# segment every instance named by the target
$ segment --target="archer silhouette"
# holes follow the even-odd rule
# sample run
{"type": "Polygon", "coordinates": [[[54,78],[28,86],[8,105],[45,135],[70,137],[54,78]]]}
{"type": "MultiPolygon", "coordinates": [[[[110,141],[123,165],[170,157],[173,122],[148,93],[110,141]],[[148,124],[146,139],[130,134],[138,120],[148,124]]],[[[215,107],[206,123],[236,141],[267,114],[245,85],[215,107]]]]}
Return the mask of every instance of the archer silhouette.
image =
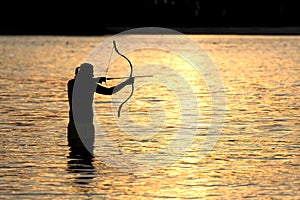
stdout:
{"type": "Polygon", "coordinates": [[[75,71],[75,77],[67,82],[67,86],[68,90],[69,110],[68,137],[68,144],[71,150],[75,152],[79,153],[86,157],[93,156],[94,134],[95,129],[93,123],[93,103],[94,93],[106,95],[111,95],[118,92],[122,89],[127,85],[132,85],[134,82],[134,77],[130,77],[125,81],[116,86],[110,87],[104,87],[101,82],[106,82],[106,77],[94,77],[94,68],[92,64],[88,63],[82,63],[75,71]],[[80,149],[80,151],[73,150],[75,149],[80,149]],[[76,122],[76,128],[75,125],[75,120],[76,122]]]}

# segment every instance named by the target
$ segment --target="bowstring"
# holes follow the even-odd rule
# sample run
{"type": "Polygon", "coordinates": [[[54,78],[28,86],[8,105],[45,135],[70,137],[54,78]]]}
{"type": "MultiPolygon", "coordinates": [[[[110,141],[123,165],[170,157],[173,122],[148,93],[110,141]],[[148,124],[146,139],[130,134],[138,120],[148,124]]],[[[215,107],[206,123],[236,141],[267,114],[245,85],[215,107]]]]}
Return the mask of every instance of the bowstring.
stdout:
{"type": "MultiPolygon", "coordinates": [[[[113,52],[113,48],[112,46],[111,51],[109,59],[105,72],[105,79],[107,77],[108,69],[110,65],[112,57],[113,52]]],[[[105,81],[106,86],[107,86],[107,82],[105,81]]]]}
{"type": "MultiPolygon", "coordinates": [[[[109,67],[111,62],[113,52],[114,46],[113,48],[112,46],[110,55],[109,59],[105,72],[105,79],[106,77],[107,79],[108,70],[109,67]]],[[[115,111],[117,112],[117,109],[115,104],[113,103],[115,111]]],[[[106,78],[105,84],[106,87],[108,87],[107,82],[107,80],[106,78]]]]}

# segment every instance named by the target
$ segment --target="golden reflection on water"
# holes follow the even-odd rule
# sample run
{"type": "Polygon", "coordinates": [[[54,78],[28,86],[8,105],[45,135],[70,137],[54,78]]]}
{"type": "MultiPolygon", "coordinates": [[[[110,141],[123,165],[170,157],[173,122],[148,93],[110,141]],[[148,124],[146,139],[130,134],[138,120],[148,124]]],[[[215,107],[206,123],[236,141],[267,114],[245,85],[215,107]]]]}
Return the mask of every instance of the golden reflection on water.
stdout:
{"type": "MultiPolygon", "coordinates": [[[[172,68],[184,76],[196,93],[197,101],[201,115],[201,122],[192,146],[181,159],[153,173],[137,175],[116,170],[96,159],[89,161],[71,158],[66,139],[66,129],[68,121],[68,107],[66,91],[66,81],[74,76],[74,69],[83,59],[104,37],[45,37],[31,36],[0,37],[0,104],[1,110],[0,131],[1,153],[0,174],[1,198],[32,198],[49,196],[53,199],[89,198],[142,199],[163,198],[194,199],[239,199],[246,198],[269,199],[299,199],[299,168],[300,164],[299,145],[300,138],[299,107],[299,77],[300,62],[298,54],[300,49],[300,40],[298,36],[207,36],[191,35],[209,54],[220,70],[226,91],[226,105],[227,113],[222,133],[214,147],[205,157],[201,157],[199,145],[207,132],[207,128],[210,121],[210,113],[211,100],[205,81],[191,70],[185,60],[169,53],[150,49],[126,54],[137,69],[145,63],[155,62],[172,68]]],[[[131,99],[124,107],[123,117],[130,115],[135,123],[141,126],[147,126],[151,121],[151,108],[155,103],[165,113],[166,119],[163,129],[156,135],[151,135],[146,140],[137,134],[129,135],[119,129],[115,116],[116,110],[124,98],[116,99],[106,96],[95,96],[95,109],[104,115],[97,116],[97,121],[102,124],[110,140],[116,142],[123,151],[145,153],[154,152],[166,145],[179,125],[180,105],[177,101],[178,97],[165,87],[153,84],[137,88],[131,99]]],[[[120,59],[115,59],[109,67],[108,76],[123,76],[128,69],[128,64],[120,59]]],[[[126,97],[131,88],[126,88],[122,97],[126,97]]],[[[106,84],[111,85],[118,83],[117,79],[106,84]]],[[[151,68],[142,72],[151,75],[151,68]]]]}
{"type": "MultiPolygon", "coordinates": [[[[136,88],[129,102],[124,105],[121,119],[130,117],[130,126],[150,129],[149,135],[142,132],[136,132],[137,128],[128,132],[127,129],[115,128],[119,126],[115,116],[119,105],[126,98],[130,92],[130,87],[126,90],[119,92],[126,94],[119,99],[115,100],[109,97],[95,96],[95,100],[96,104],[95,109],[97,113],[96,118],[97,123],[101,125],[103,131],[109,140],[113,141],[123,151],[127,151],[137,153],[149,153],[158,151],[170,143],[176,136],[181,126],[185,126],[185,124],[181,124],[182,116],[181,107],[178,95],[186,96],[186,92],[183,86],[179,95],[173,92],[171,87],[180,87],[182,80],[186,81],[195,93],[195,97],[198,103],[198,112],[202,114],[202,118],[194,122],[200,124],[202,130],[194,130],[195,134],[194,140],[198,143],[200,143],[205,132],[210,119],[211,101],[209,93],[205,81],[191,65],[183,58],[170,52],[154,49],[146,49],[125,54],[131,61],[134,67],[134,72],[138,71],[139,74],[134,75],[153,75],[154,79],[162,74],[154,74],[151,65],[156,65],[167,66],[170,70],[174,70],[184,78],[176,81],[176,77],[167,76],[162,78],[169,79],[175,79],[172,85],[165,86],[155,82],[147,83],[146,78],[135,78],[135,85],[143,84],[140,87],[136,88]],[[112,105],[108,103],[103,104],[100,102],[109,102],[112,101],[120,101],[112,105]],[[142,74],[138,69],[142,67],[142,74]],[[124,112],[128,110],[128,115],[124,112]],[[105,116],[100,114],[105,112],[105,116]]],[[[106,75],[112,74],[116,77],[124,77],[124,71],[127,71],[129,67],[127,62],[123,58],[119,58],[113,61],[106,72],[106,75]]],[[[120,80],[113,80],[103,85],[110,86],[118,84],[120,80]]],[[[189,100],[187,99],[182,103],[189,104],[189,100]]]]}

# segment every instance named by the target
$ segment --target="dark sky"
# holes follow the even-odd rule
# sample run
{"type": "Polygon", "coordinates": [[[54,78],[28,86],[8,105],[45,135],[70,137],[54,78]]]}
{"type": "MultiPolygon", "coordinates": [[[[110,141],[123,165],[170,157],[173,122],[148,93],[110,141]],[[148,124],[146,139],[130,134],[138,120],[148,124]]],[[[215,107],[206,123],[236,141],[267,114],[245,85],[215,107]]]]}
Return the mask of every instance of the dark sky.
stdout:
{"type": "Polygon", "coordinates": [[[273,27],[277,28],[290,27],[300,27],[300,13],[296,1],[266,1],[248,0],[238,1],[192,0],[124,0],[64,1],[51,1],[47,0],[41,1],[21,1],[12,0],[0,3],[1,10],[0,15],[0,34],[47,34],[70,35],[99,35],[109,33],[110,27],[130,27],[157,26],[169,28],[178,27],[189,28],[210,27],[208,28],[225,27],[273,27]]]}

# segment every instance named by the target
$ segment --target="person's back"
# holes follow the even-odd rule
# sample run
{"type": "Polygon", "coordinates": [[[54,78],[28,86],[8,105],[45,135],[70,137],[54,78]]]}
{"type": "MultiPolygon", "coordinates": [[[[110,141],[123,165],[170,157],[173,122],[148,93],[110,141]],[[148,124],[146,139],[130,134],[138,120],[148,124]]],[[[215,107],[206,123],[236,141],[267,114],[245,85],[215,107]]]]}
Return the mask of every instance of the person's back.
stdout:
{"type": "Polygon", "coordinates": [[[93,77],[93,72],[92,65],[88,64],[84,64],[80,68],[76,69],[76,73],[75,78],[69,80],[67,86],[68,86],[69,112],[69,121],[74,121],[75,120],[80,123],[93,123],[93,108],[92,110],[93,100],[94,96],[93,96],[97,86],[97,81],[93,77]]]}
{"type": "Polygon", "coordinates": [[[69,119],[70,123],[72,120],[72,122],[74,121],[72,109],[72,99],[73,89],[75,81],[75,77],[74,79],[70,79],[67,84],[68,97],[69,107],[69,119]]]}
{"type": "Polygon", "coordinates": [[[83,155],[89,157],[93,155],[94,135],[93,114],[92,105],[95,88],[97,86],[91,75],[90,76],[91,72],[84,67],[81,66],[76,69],[74,78],[69,80],[67,84],[68,93],[69,109],[68,137],[68,144],[73,152],[79,152],[83,155]],[[78,149],[80,151],[75,151],[78,149]]]}

